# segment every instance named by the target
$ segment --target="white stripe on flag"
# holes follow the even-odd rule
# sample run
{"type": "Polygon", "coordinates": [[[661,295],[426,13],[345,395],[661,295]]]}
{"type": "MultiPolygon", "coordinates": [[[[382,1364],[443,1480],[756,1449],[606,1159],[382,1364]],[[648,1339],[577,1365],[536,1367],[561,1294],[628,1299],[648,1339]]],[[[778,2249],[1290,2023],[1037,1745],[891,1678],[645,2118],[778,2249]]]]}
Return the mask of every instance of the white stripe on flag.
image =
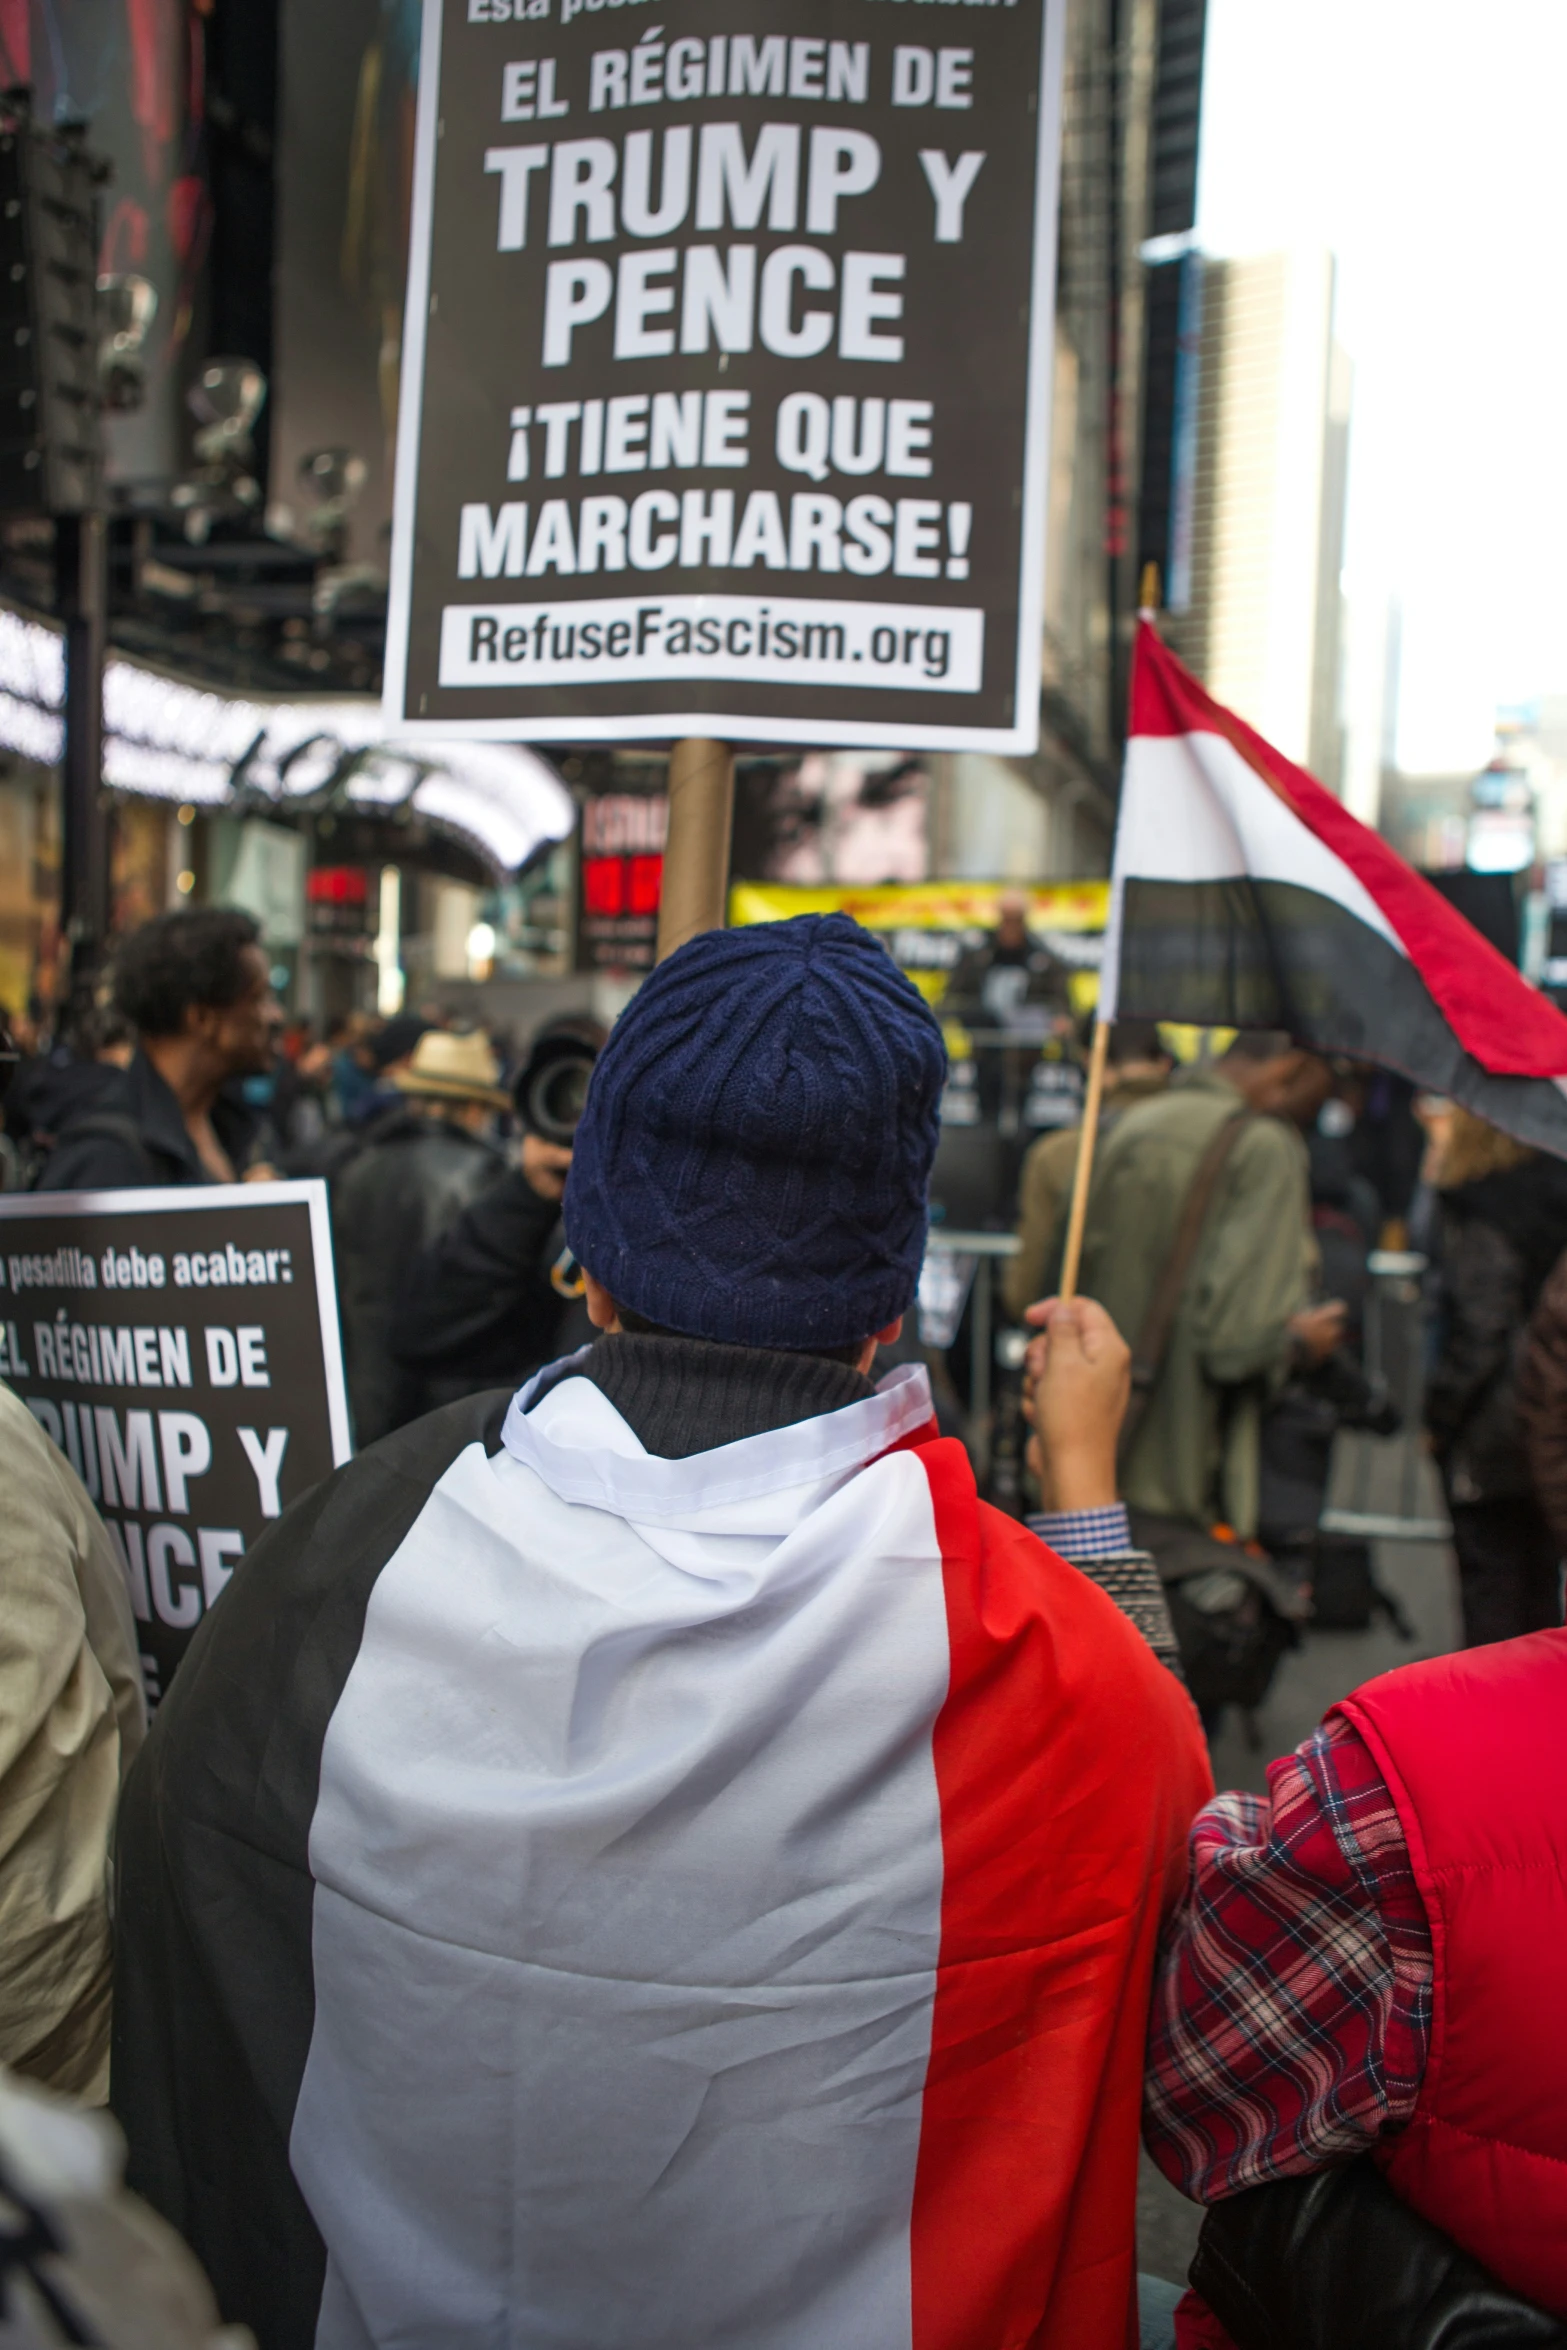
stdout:
{"type": "Polygon", "coordinates": [[[1288,882],[1334,900],[1402,954],[1406,952],[1383,912],[1352,870],[1302,822],[1224,737],[1206,731],[1179,736],[1134,736],[1127,745],[1105,948],[1101,1016],[1112,1021],[1116,1016],[1126,880],[1137,878],[1180,883],[1243,877],[1288,882]]]}
{"type": "Polygon", "coordinates": [[[910,2221],[940,1937],[942,1830],[929,1734],[950,1675],[942,1570],[925,1468],[907,1453],[800,1493],[784,1534],[661,1527],[560,1500],[531,1467],[472,1447],[452,1467],[376,1584],[358,1657],[328,1729],[313,1829],[315,2025],[290,2146],[294,2167],[330,2252],[318,2347],[549,2341],[553,2350],[689,2350],[692,2343],[744,2343],[748,2350],[907,2350],[911,2327],[910,2221]]]}

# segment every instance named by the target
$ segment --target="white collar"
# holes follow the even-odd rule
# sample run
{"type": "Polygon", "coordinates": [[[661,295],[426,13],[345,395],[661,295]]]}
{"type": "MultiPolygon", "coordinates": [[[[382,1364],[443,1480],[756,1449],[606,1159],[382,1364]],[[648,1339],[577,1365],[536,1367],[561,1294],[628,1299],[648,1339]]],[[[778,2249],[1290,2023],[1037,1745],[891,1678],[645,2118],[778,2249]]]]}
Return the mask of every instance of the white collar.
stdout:
{"type": "Polygon", "coordinates": [[[637,1520],[687,1524],[737,1503],[841,1482],[934,1420],[928,1372],[922,1365],[901,1365],[880,1382],[874,1394],[825,1414],[674,1461],[650,1455],[602,1391],[584,1377],[559,1377],[559,1364],[538,1372],[512,1399],[501,1433],[506,1452],[535,1471],[559,1498],[637,1520]]]}

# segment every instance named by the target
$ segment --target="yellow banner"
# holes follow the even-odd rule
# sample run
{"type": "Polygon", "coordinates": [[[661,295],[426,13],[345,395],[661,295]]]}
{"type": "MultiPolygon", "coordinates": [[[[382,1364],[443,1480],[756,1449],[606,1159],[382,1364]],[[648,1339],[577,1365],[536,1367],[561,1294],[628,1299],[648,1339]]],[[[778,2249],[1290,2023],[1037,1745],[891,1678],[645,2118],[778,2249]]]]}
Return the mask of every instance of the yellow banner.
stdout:
{"type": "MultiPolygon", "coordinates": [[[[731,927],[787,919],[802,914],[841,911],[883,936],[908,976],[933,1005],[941,1004],[949,969],[899,947],[895,935],[903,930],[958,934],[995,928],[1001,897],[1021,890],[1028,902],[1029,926],[1037,932],[1094,937],[1103,934],[1108,916],[1109,881],[1087,880],[1030,885],[996,882],[938,882],[867,887],[741,883],[731,885],[728,920],[731,927]]],[[[1235,1032],[1161,1024],[1160,1034],[1175,1057],[1184,1062],[1224,1050],[1235,1032]]],[[[1069,980],[1072,1010],[1085,1016],[1098,1000],[1098,970],[1074,969],[1069,980]]],[[[958,1059],[970,1051],[961,1028],[948,1021],[949,1048],[958,1059]]]]}
{"type": "MultiPolygon", "coordinates": [[[[964,936],[995,929],[1002,897],[1021,893],[1027,900],[1029,928],[1039,934],[1100,936],[1107,921],[1109,885],[1104,879],[1024,885],[999,882],[937,882],[866,887],[743,883],[730,887],[729,926],[788,919],[801,914],[842,911],[882,937],[901,968],[933,1006],[940,1006],[964,936]]],[[[1069,982],[1072,1009],[1081,1016],[1091,1010],[1098,993],[1098,970],[1082,967],[1071,971],[1069,982]]],[[[959,1058],[969,1049],[955,1025],[949,1032],[949,1049],[959,1058]]]]}
{"type": "Polygon", "coordinates": [[[1030,927],[1067,933],[1102,934],[1107,920],[1109,885],[1105,879],[1038,884],[1031,886],[999,882],[938,882],[867,887],[742,883],[732,885],[729,904],[730,927],[784,919],[807,913],[845,912],[868,928],[880,932],[909,928],[955,931],[994,929],[1002,896],[1021,892],[1028,901],[1030,927]]]}

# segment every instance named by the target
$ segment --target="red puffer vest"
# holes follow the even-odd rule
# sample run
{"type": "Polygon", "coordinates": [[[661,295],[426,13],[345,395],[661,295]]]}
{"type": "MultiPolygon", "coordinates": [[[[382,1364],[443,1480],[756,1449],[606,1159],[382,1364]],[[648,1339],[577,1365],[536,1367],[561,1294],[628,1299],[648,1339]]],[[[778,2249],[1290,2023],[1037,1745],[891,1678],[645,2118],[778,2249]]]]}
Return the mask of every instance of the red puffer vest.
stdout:
{"type": "Polygon", "coordinates": [[[1398,2193],[1518,2293],[1567,2317],[1567,1632],[1555,1630],[1401,1669],[1366,1685],[1338,1708],[1370,1745],[1394,1797],[1432,1929],[1435,1967],[1433,2027],[1429,2059],[1415,2116],[1380,2157],[1398,2193]]]}

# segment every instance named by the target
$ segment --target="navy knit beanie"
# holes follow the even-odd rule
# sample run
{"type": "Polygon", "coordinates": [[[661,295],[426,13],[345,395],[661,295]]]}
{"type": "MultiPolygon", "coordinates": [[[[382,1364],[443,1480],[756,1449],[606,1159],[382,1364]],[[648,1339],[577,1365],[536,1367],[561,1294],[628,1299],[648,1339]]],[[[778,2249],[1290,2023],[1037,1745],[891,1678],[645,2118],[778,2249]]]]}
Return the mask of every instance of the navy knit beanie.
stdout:
{"type": "Polygon", "coordinates": [[[946,1057],[937,1020],[876,939],[844,914],[702,933],[652,972],[617,1023],[594,1071],[576,1141],[564,1208],[568,1245],[622,1307],[681,1335],[789,1351],[842,1346],[870,1337],[910,1307],[926,1241],[928,1179],[936,1145],[946,1057]]]}

